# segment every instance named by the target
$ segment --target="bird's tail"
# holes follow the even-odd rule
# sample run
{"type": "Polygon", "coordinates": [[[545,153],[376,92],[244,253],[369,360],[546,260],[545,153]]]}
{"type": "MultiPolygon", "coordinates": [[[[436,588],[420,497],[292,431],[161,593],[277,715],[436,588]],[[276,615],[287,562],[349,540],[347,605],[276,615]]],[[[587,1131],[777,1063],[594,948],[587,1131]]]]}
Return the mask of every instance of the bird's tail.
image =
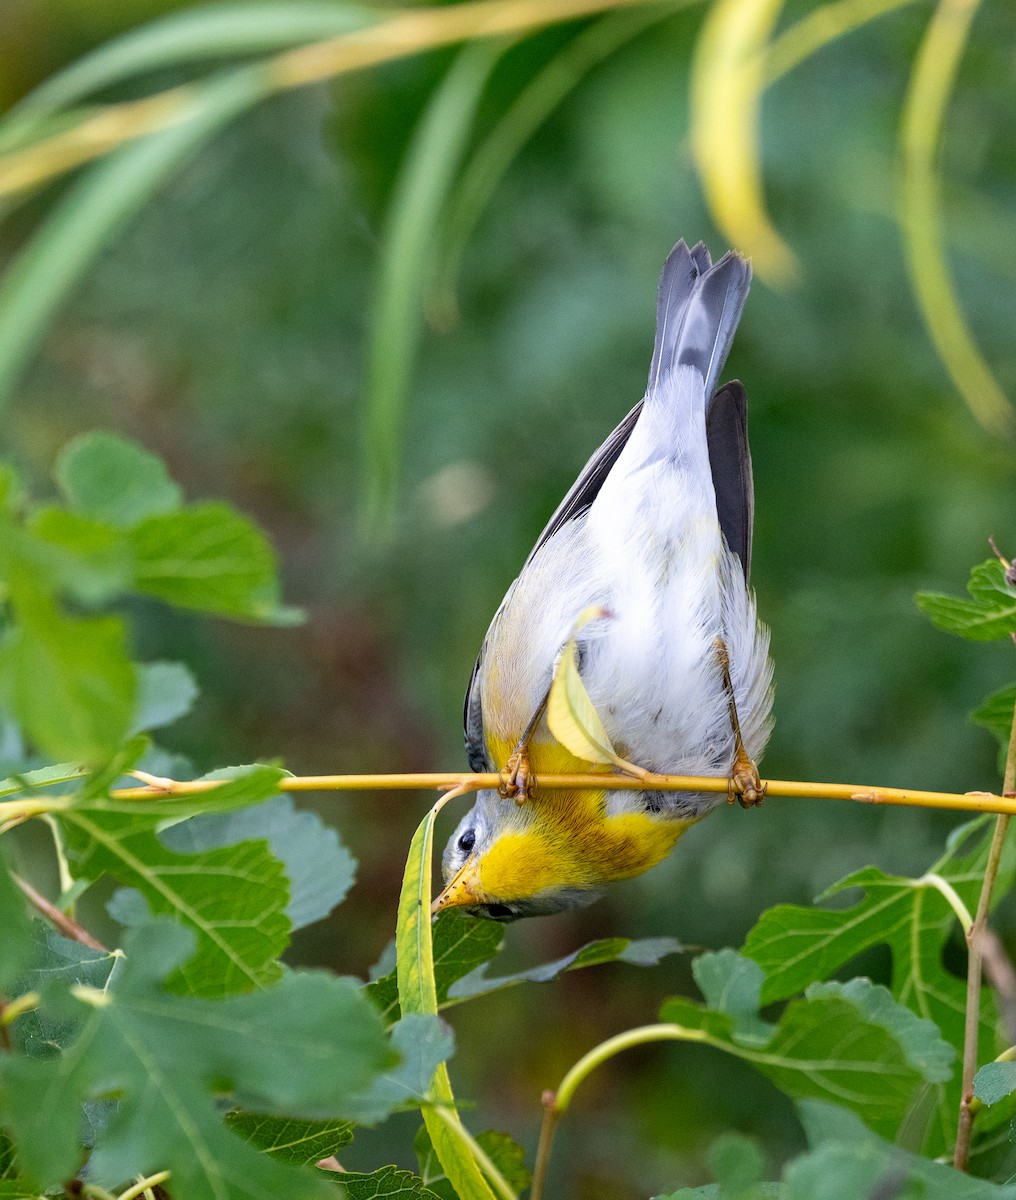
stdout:
{"type": "Polygon", "coordinates": [[[704,379],[707,402],[711,399],[730,347],[750,286],[751,268],[747,260],[731,250],[713,265],[705,245],[700,243],[690,250],[681,239],[670,253],[663,268],[658,295],[656,336],[648,384],[648,396],[680,365],[690,364],[700,371],[704,379]]]}

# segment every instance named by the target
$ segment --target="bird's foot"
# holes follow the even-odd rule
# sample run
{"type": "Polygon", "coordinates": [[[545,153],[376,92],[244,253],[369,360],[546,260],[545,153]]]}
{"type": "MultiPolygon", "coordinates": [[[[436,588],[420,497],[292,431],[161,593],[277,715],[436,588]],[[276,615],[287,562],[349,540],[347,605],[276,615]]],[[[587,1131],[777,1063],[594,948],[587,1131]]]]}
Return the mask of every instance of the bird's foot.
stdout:
{"type": "Polygon", "coordinates": [[[531,772],[527,747],[521,745],[510,756],[501,775],[501,782],[498,789],[500,795],[504,798],[513,798],[520,806],[535,796],[537,788],[537,777],[531,772]]]}
{"type": "Polygon", "coordinates": [[[761,806],[765,798],[768,785],[761,780],[756,765],[748,756],[741,744],[736,753],[728,783],[727,800],[728,804],[733,804],[736,798],[743,808],[761,806]]]}

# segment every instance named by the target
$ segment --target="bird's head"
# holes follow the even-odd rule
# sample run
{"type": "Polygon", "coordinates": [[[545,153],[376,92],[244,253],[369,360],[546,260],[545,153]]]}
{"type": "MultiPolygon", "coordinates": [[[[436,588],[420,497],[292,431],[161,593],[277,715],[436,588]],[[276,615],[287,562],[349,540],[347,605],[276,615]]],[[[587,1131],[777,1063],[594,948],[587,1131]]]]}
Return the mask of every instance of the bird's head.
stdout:
{"type": "Polygon", "coordinates": [[[523,916],[545,915],[588,904],[602,893],[595,875],[567,843],[555,823],[546,821],[540,808],[530,803],[519,805],[492,792],[482,792],[470,812],[463,818],[447,844],[441,863],[446,886],[433,905],[433,912],[452,907],[463,907],[476,915],[508,922],[523,916]]]}
{"type": "Polygon", "coordinates": [[[594,902],[610,882],[640,873],[663,859],[690,822],[670,821],[663,824],[643,814],[605,815],[602,793],[557,794],[550,803],[530,800],[520,805],[489,791],[481,792],[472,810],[462,819],[447,845],[441,862],[446,886],[433,904],[433,912],[459,906],[476,915],[507,922],[525,916],[548,915],[594,902]]]}

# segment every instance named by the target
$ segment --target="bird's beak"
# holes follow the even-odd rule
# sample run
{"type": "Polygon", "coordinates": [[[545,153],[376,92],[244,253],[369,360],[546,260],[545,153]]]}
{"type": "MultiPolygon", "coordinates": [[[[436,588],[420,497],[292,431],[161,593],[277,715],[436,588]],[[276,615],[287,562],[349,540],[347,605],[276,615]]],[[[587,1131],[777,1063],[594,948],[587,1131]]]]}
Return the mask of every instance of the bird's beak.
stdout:
{"type": "Polygon", "coordinates": [[[485,898],[480,889],[477,875],[475,858],[471,857],[463,865],[458,872],[432,903],[431,913],[435,915],[444,909],[459,906],[472,906],[483,902],[485,898]]]}

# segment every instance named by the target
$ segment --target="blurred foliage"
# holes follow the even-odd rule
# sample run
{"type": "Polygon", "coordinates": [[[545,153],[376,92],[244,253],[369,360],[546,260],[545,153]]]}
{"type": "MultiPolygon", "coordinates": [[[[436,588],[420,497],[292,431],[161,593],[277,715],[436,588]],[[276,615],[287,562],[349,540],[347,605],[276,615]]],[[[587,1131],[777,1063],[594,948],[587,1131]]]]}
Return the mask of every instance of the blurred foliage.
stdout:
{"type": "MultiPolygon", "coordinates": [[[[690,87],[697,37],[714,7],[673,5],[545,29],[491,53],[471,92],[441,106],[468,53],[445,48],[262,100],[211,71],[234,64],[235,55],[164,62],[84,99],[126,101],[197,79],[222,101],[193,140],[149,146],[129,170],[115,155],[72,177],[6,199],[0,242],[9,288],[75,200],[91,221],[89,240],[72,220],[42,261],[38,344],[11,381],[3,449],[39,489],[63,443],[93,426],[129,435],[165,459],[187,494],[220,496],[255,516],[280,552],[287,597],[309,613],[302,629],[213,624],[129,598],[138,659],[184,658],[201,685],[201,699],[162,739],[201,767],[278,755],[295,772],[421,769],[461,765],[460,698],[486,625],[545,520],[591,451],[643,391],[659,265],[678,236],[723,250],[696,177],[690,87]],[[399,489],[388,537],[363,537],[368,380],[388,349],[408,393],[385,427],[399,489]],[[407,194],[413,164],[439,134],[429,226],[416,231],[421,277],[395,349],[379,339],[374,316],[403,297],[392,256],[399,211],[423,218],[407,194]]],[[[750,395],[756,486],[755,588],[774,639],[777,727],[763,768],[768,775],[960,790],[997,787],[995,741],[965,715],[1011,678],[994,651],[941,637],[912,606],[916,589],[954,590],[991,535],[1012,555],[1013,442],[978,425],[936,355],[911,292],[900,213],[899,120],[932,14],[958,6],[905,4],[821,48],[767,88],[757,109],[756,165],[767,217],[799,264],[793,285],[756,283],[729,364],[750,395]]],[[[758,813],[722,812],[689,833],[672,860],[588,910],[511,929],[506,969],[564,955],[597,936],[675,936],[686,944],[738,944],[766,905],[803,901],[870,861],[889,875],[917,874],[937,858],[948,816],[776,799],[758,813]]],[[[614,1060],[583,1091],[583,1119],[563,1129],[555,1155],[556,1195],[624,1197],[703,1180],[705,1149],[721,1129],[761,1135],[774,1160],[804,1148],[793,1109],[746,1067],[685,1047],[614,1060]]],[[[1012,14],[1004,4],[978,4],[931,158],[932,244],[939,235],[968,327],[1003,392],[1016,382],[1013,218],[1016,157],[1012,14]]],[[[675,957],[633,983],[614,968],[566,975],[550,990],[510,989],[456,1011],[458,1092],[480,1102],[475,1127],[505,1126],[534,1138],[539,1094],[594,1042],[643,1019],[664,995],[690,987],[686,963],[675,957]]],[[[339,924],[323,923],[296,935],[293,958],[364,974],[391,935],[405,849],[423,806],[418,797],[380,794],[312,802],[354,847],[362,867],[339,924]]],[[[11,106],[64,66],[157,15],[206,16],[220,10],[203,4],[23,0],[0,11],[2,101],[11,106]]],[[[792,2],[773,14],[776,39],[798,19],[861,7],[792,2]]],[[[343,1154],[347,1166],[383,1161],[367,1133],[343,1154]]],[[[888,983],[888,960],[871,950],[862,968],[888,983]]],[[[19,845],[29,875],[37,849],[29,835],[19,845]]],[[[1013,913],[1003,905],[997,920],[1011,939],[1013,913]]],[[[716,172],[732,147],[712,144],[716,172]]]]}

